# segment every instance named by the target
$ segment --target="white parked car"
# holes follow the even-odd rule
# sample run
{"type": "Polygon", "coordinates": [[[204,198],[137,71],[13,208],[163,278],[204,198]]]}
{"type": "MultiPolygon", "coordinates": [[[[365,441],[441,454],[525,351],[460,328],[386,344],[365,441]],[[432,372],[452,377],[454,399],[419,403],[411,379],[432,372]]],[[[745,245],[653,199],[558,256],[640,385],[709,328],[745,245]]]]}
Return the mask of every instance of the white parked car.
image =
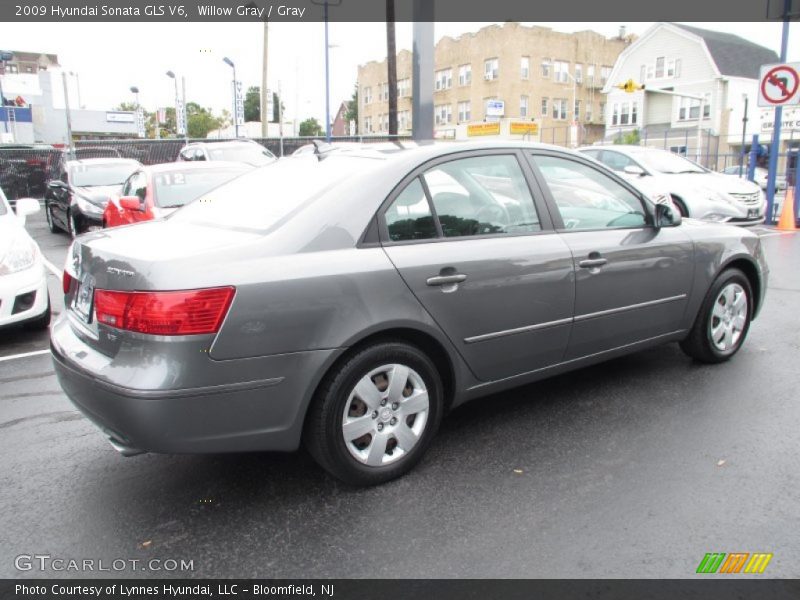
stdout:
{"type": "Polygon", "coordinates": [[[0,327],[22,323],[32,328],[39,329],[48,328],[50,321],[50,304],[45,269],[40,249],[25,229],[25,217],[40,210],[38,200],[28,198],[19,199],[16,203],[16,215],[12,210],[4,193],[0,189],[0,327]]]}
{"type": "MultiPolygon", "coordinates": [[[[754,170],[754,177],[753,181],[764,190],[767,190],[768,176],[768,170],[761,167],[756,167],[754,170]]],[[[785,190],[787,186],[786,176],[778,174],[776,177],[776,190],[785,190]]],[[[737,165],[726,167],[722,172],[723,174],[730,175],[739,176],[739,166],[737,165]]],[[[747,178],[748,169],[746,165],[742,169],[742,178],[747,178]]]]}
{"type": "Polygon", "coordinates": [[[683,216],[718,222],[749,225],[763,222],[766,208],[766,199],[760,187],[751,181],[735,178],[711,171],[677,154],[660,149],[637,146],[614,145],[585,147],[578,150],[594,158],[634,183],[645,191],[662,190],[670,194],[672,200],[683,216]]]}

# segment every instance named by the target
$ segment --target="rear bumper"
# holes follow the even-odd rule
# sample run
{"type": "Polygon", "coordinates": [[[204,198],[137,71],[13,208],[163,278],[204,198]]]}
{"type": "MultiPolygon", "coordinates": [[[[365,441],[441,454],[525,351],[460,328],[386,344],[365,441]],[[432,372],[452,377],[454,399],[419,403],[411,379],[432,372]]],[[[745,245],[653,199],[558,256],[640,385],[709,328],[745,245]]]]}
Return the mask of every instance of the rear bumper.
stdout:
{"type": "Polygon", "coordinates": [[[115,374],[127,381],[148,381],[145,372],[158,367],[146,362],[130,364],[131,355],[122,351],[115,359],[94,351],[74,333],[68,319],[61,318],[52,326],[51,348],[56,374],[65,393],[81,412],[97,425],[123,455],[133,455],[142,451],[164,453],[211,453],[273,450],[290,452],[299,446],[305,412],[318,380],[317,374],[322,373],[338,354],[336,350],[316,351],[228,361],[214,361],[206,355],[199,359],[206,362],[205,374],[211,373],[216,382],[206,385],[151,389],[138,389],[114,381],[115,374]],[[142,371],[142,377],[131,377],[131,369],[142,371]]]}

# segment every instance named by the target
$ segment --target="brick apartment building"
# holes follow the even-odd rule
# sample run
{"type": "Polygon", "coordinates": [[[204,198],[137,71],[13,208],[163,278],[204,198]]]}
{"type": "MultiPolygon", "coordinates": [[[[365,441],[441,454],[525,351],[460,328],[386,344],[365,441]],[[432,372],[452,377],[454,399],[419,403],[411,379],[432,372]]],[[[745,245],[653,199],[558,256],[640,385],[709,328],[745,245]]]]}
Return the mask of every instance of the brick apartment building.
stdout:
{"type": "MultiPolygon", "coordinates": [[[[444,37],[436,43],[434,99],[436,136],[451,137],[459,124],[487,120],[486,107],[489,100],[503,100],[505,117],[537,121],[542,141],[565,144],[569,141],[570,125],[574,117],[582,131],[604,128],[604,97],[601,91],[619,55],[631,42],[630,37],[607,38],[593,31],[563,33],[544,27],[509,22],[502,25],[492,25],[456,38],[444,37]]],[[[358,132],[362,134],[388,132],[388,99],[387,66],[385,61],[362,64],[358,68],[359,110],[358,132]]],[[[406,49],[397,54],[398,102],[398,129],[401,134],[410,131],[412,123],[412,53],[406,49]]]]}

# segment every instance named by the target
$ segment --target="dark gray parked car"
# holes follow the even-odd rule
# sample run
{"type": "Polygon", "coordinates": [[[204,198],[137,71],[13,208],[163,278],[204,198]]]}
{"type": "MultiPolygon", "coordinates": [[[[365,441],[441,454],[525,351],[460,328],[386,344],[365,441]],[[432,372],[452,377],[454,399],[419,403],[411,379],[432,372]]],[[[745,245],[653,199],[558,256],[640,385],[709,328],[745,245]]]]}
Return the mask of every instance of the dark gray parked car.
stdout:
{"type": "Polygon", "coordinates": [[[52,351],[59,380],[71,400],[101,428],[120,452],[198,453],[297,449],[302,441],[322,466],[347,482],[372,485],[401,475],[421,459],[448,409],[475,398],[659,344],[678,341],[689,355],[709,363],[725,361],[738,351],[763,300],[767,271],[758,236],[738,228],[683,220],[670,206],[653,204],[630,183],[580,154],[546,146],[508,143],[434,145],[390,154],[358,150],[289,158],[243,175],[160,221],[83,235],[74,242],[67,259],[64,283],[66,310],[52,328],[52,351]]]}

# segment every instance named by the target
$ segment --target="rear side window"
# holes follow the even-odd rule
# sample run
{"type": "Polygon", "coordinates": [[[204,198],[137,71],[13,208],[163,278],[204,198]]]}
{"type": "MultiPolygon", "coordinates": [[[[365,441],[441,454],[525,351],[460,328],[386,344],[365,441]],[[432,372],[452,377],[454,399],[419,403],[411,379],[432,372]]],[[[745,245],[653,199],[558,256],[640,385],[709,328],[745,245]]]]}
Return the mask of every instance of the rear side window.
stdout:
{"type": "Polygon", "coordinates": [[[530,192],[515,156],[491,155],[457,160],[438,165],[425,173],[424,177],[429,189],[434,207],[445,237],[452,237],[533,232],[541,229],[530,192]]]}
{"type": "Polygon", "coordinates": [[[455,238],[501,234],[518,234],[541,231],[541,226],[528,185],[516,157],[507,155],[488,155],[454,160],[436,165],[411,182],[384,213],[389,239],[393,241],[425,240],[438,237],[455,238]]]}
{"type": "Polygon", "coordinates": [[[415,178],[394,201],[385,214],[389,238],[393,241],[423,240],[437,237],[436,227],[425,192],[420,182],[419,178],[415,178]]]}

